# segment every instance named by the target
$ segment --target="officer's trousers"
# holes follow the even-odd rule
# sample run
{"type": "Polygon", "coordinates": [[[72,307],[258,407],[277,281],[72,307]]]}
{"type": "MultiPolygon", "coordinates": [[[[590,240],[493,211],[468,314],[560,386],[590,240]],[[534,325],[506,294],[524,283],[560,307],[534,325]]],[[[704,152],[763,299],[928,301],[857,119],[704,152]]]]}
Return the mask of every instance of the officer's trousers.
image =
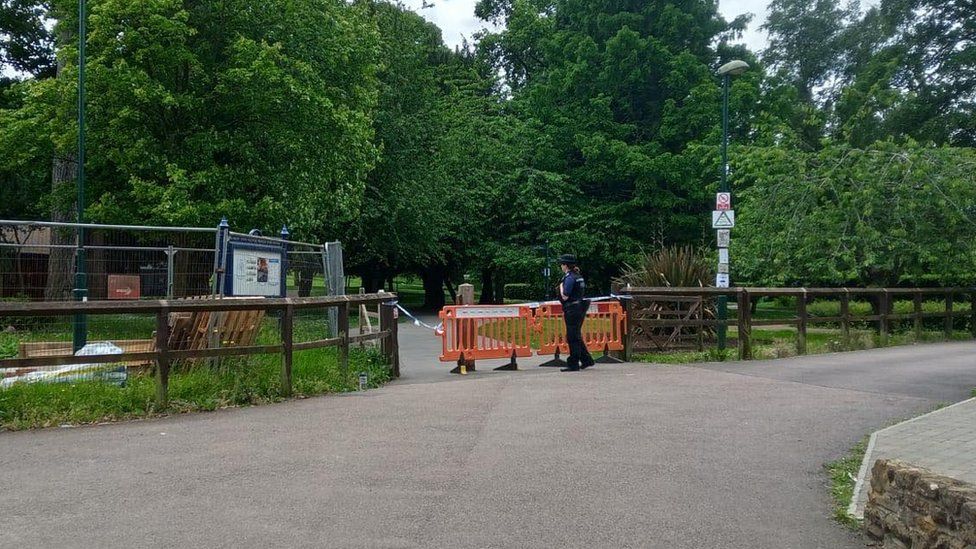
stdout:
{"type": "Polygon", "coordinates": [[[567,365],[571,368],[577,368],[581,365],[588,366],[592,365],[594,362],[583,341],[581,330],[583,322],[585,318],[585,312],[588,305],[587,300],[573,304],[566,304],[563,306],[567,337],[570,353],[567,359],[567,365]]]}

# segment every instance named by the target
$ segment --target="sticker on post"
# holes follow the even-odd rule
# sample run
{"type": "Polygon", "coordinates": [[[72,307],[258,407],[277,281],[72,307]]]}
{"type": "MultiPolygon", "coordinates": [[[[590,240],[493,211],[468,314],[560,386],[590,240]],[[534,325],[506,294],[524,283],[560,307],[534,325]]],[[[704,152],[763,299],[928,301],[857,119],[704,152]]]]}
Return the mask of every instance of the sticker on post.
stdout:
{"type": "Polygon", "coordinates": [[[728,248],[718,248],[719,256],[718,260],[719,264],[729,264],[729,252],[728,248]]]}
{"type": "Polygon", "coordinates": [[[712,226],[716,229],[729,229],[734,227],[735,223],[735,215],[734,210],[717,210],[712,212],[712,226]]]}
{"type": "Polygon", "coordinates": [[[717,231],[717,243],[719,248],[725,248],[729,247],[730,243],[730,234],[732,232],[728,229],[721,229],[717,231]]]}
{"type": "Polygon", "coordinates": [[[716,287],[721,288],[729,288],[729,274],[725,273],[720,273],[716,275],[716,287]]]}
{"type": "Polygon", "coordinates": [[[719,263],[717,272],[720,274],[728,274],[729,272],[729,267],[728,263],[719,263]]]}
{"type": "Polygon", "coordinates": [[[716,194],[716,203],[715,210],[723,211],[731,209],[731,193],[727,192],[720,192],[716,194]]]}

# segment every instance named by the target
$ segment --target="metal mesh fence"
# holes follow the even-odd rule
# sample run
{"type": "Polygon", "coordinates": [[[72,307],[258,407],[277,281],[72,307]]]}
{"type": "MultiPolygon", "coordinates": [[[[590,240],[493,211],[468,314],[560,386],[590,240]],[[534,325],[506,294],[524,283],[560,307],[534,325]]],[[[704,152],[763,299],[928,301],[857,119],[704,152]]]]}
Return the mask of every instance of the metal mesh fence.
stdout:
{"type": "Polygon", "coordinates": [[[37,222],[0,221],[0,298],[40,301],[71,300],[74,286],[78,252],[82,250],[85,255],[88,295],[90,300],[153,298],[173,298],[210,295],[213,289],[216,229],[119,226],[37,222]],[[79,247],[79,232],[83,238],[79,247]]]}

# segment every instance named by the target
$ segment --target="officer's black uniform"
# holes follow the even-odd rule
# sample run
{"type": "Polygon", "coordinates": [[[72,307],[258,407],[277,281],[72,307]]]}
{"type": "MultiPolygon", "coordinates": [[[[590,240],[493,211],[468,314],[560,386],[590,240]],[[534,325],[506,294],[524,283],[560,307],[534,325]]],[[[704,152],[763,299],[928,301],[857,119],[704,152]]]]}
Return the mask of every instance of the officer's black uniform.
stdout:
{"type": "MultiPolygon", "coordinates": [[[[581,331],[582,325],[589,306],[589,301],[585,299],[585,279],[571,270],[565,274],[561,284],[561,291],[559,297],[563,307],[567,337],[570,353],[567,359],[567,366],[566,371],[573,371],[592,366],[594,362],[583,341],[581,331]],[[562,300],[562,294],[567,296],[566,300],[562,300]]],[[[577,263],[574,255],[562,255],[559,260],[561,264],[566,264],[572,267],[577,263]]]]}

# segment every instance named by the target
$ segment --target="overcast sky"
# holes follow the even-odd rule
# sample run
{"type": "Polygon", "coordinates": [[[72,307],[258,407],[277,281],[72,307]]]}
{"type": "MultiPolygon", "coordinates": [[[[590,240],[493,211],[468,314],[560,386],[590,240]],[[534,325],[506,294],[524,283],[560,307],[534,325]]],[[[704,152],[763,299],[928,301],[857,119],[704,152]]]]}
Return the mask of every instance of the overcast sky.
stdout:
{"type": "MultiPolygon", "coordinates": [[[[475,32],[485,27],[485,23],[474,16],[474,7],[478,0],[432,0],[427,3],[434,3],[433,7],[422,8],[423,0],[404,0],[405,4],[419,13],[442,29],[444,41],[450,47],[460,44],[463,36],[470,41],[475,32]]],[[[765,19],[768,0],[719,0],[719,11],[728,21],[744,13],[752,13],[754,16],[747,32],[742,41],[753,51],[760,51],[766,44],[765,34],[760,31],[759,27],[765,19]]]]}

